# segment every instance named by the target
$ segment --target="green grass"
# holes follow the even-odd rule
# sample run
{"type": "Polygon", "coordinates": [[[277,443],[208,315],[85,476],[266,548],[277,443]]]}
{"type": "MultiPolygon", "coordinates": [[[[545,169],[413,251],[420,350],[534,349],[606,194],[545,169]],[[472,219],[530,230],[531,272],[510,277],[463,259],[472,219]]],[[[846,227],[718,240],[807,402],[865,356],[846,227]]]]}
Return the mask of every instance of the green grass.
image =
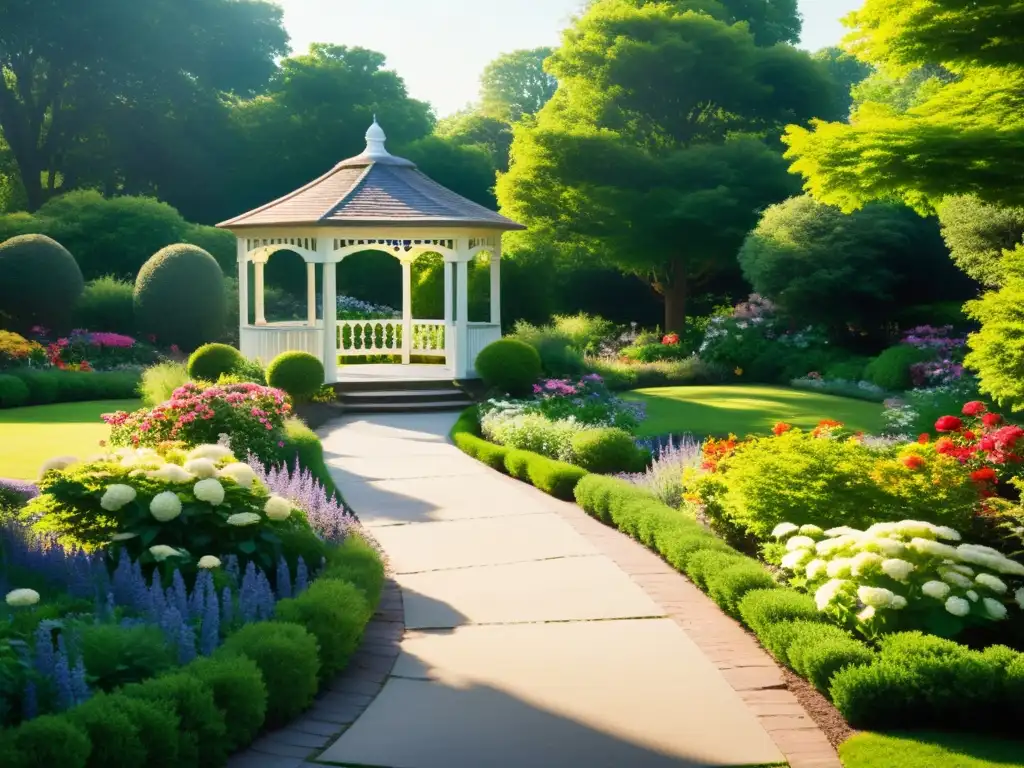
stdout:
{"type": "Polygon", "coordinates": [[[883,408],[880,404],[782,387],[750,385],[731,386],[695,386],[640,389],[623,395],[626,399],[645,402],[648,416],[638,429],[641,436],[689,433],[702,437],[710,435],[721,436],[733,433],[741,437],[753,433],[768,433],[777,422],[784,421],[800,428],[812,428],[822,419],[835,419],[855,430],[878,433],[883,425],[881,415],[883,408]]]}
{"type": "Polygon", "coordinates": [[[0,410],[0,477],[30,480],[36,480],[41,464],[49,458],[66,455],[84,458],[100,452],[99,441],[109,438],[109,427],[100,420],[101,414],[121,410],[136,410],[141,404],[136,400],[107,400],[56,404],[0,410]]]}
{"type": "Polygon", "coordinates": [[[886,735],[872,733],[862,733],[854,736],[839,747],[840,758],[845,768],[963,768],[1024,768],[1024,742],[1003,740],[978,735],[917,732],[901,734],[897,733],[886,735]]]}

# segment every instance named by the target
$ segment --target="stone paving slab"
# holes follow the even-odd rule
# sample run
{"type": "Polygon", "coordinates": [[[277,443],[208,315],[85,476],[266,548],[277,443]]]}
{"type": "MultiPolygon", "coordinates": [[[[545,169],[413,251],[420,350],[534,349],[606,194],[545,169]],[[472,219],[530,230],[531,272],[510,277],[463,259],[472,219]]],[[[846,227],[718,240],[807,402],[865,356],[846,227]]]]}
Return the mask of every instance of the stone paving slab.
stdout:
{"type": "Polygon", "coordinates": [[[412,525],[374,527],[374,535],[388,555],[390,564],[395,574],[484,565],[493,565],[559,557],[596,554],[596,549],[555,513],[424,523],[412,525]]]}
{"type": "MultiPolygon", "coordinates": [[[[490,469],[477,461],[469,465],[458,459],[462,456],[454,456],[448,451],[436,451],[429,454],[413,456],[401,456],[397,457],[393,454],[369,457],[362,455],[357,457],[345,456],[334,457],[331,461],[331,467],[351,476],[358,476],[362,481],[371,480],[385,480],[445,478],[463,477],[469,475],[487,475],[490,469]]],[[[345,482],[344,473],[340,481],[345,482]]]]}
{"type": "Polygon", "coordinates": [[[405,592],[405,625],[409,629],[454,627],[469,623],[475,624],[589,620],[665,616],[665,611],[651,600],[640,587],[604,556],[585,556],[505,565],[477,567],[401,575],[396,580],[405,592]]]}
{"type": "Polygon", "coordinates": [[[419,768],[555,766],[628,767],[759,765],[784,762],[780,751],[743,702],[674,622],[665,619],[462,627],[449,632],[408,633],[391,679],[363,715],[317,760],[365,765],[419,768]]]}
{"type": "Polygon", "coordinates": [[[346,482],[346,474],[335,469],[335,479],[344,490],[345,501],[358,512],[361,522],[368,527],[424,522],[494,517],[536,513],[538,509],[532,497],[516,484],[510,487],[498,486],[500,493],[494,492],[493,478],[485,474],[468,474],[464,475],[366,481],[359,483],[346,482]],[[477,495],[465,493],[467,488],[480,488],[482,485],[491,490],[486,501],[481,501],[477,495]]]}

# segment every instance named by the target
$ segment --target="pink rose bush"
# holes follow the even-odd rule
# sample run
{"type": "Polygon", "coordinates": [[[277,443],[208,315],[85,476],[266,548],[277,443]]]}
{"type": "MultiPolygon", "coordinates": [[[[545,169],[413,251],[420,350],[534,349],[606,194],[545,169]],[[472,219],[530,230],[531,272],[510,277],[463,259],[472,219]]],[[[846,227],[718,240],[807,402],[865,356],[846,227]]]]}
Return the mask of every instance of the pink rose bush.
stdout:
{"type": "Polygon", "coordinates": [[[111,427],[111,444],[124,447],[156,446],[169,441],[182,441],[190,445],[216,443],[222,434],[228,435],[232,451],[238,456],[256,455],[262,458],[277,456],[284,441],[284,419],[292,411],[282,390],[251,383],[242,383],[204,388],[190,382],[173,391],[171,399],[151,409],[141,409],[132,413],[121,411],[102,417],[111,427]]]}

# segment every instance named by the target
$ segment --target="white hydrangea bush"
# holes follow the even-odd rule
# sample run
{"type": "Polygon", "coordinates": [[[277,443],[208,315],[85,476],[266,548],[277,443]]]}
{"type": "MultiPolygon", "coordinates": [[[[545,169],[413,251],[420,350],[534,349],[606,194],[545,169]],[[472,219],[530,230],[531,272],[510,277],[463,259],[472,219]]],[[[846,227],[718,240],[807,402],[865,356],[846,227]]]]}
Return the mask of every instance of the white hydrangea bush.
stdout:
{"type": "Polygon", "coordinates": [[[172,447],[162,453],[151,448],[122,448],[80,462],[61,459],[46,463],[40,488],[41,494],[24,508],[23,515],[38,533],[55,536],[63,545],[97,551],[110,546],[124,547],[132,558],[146,562],[183,564],[191,562],[204,569],[228,554],[257,560],[265,567],[273,567],[281,541],[280,533],[298,527],[308,527],[305,517],[289,500],[269,494],[250,465],[238,461],[228,448],[210,444],[187,450],[172,447]]]}
{"type": "Polygon", "coordinates": [[[908,520],[894,523],[878,523],[863,531],[844,526],[825,530],[816,526],[781,523],[771,534],[786,547],[779,565],[790,574],[792,584],[813,594],[818,609],[869,638],[889,631],[918,629],[950,638],[971,624],[1005,620],[1011,611],[1024,610],[1024,565],[987,546],[964,543],[958,530],[921,521],[908,520]]]}

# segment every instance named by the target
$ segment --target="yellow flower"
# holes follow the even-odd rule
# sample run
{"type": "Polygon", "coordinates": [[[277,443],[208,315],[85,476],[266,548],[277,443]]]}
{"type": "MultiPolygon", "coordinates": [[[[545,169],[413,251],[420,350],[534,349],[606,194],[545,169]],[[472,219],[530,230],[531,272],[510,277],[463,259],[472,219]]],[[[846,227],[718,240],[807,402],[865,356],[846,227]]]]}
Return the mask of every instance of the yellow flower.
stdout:
{"type": "Polygon", "coordinates": [[[740,367],[736,367],[734,371],[735,375],[740,377],[743,373],[743,369],[740,367]]]}

